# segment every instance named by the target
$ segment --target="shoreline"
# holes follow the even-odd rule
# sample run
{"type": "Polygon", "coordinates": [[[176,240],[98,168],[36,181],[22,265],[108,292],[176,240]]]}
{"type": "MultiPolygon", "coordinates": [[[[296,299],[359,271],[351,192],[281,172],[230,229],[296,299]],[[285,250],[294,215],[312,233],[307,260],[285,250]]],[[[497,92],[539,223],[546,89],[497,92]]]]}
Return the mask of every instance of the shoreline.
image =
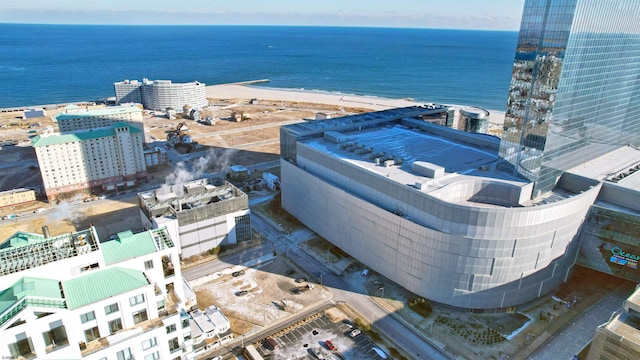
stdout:
{"type": "MultiPolygon", "coordinates": [[[[337,93],[328,91],[318,90],[310,90],[291,88],[280,88],[261,86],[253,86],[234,83],[230,84],[206,85],[206,94],[207,98],[219,99],[252,99],[291,102],[299,102],[321,104],[349,107],[358,107],[376,111],[399,107],[406,107],[410,106],[423,105],[428,102],[419,102],[406,99],[397,99],[372,96],[337,93]]],[[[490,112],[489,119],[489,123],[502,124],[504,120],[505,112],[492,109],[484,109],[490,112]]],[[[476,107],[472,105],[448,104],[443,105],[459,108],[467,106],[476,107]]]]}
{"type": "MultiPolygon", "coordinates": [[[[310,90],[297,88],[280,88],[265,86],[252,86],[253,84],[266,83],[267,79],[211,85],[205,86],[206,98],[211,99],[221,99],[230,100],[235,99],[279,101],[293,103],[305,103],[331,105],[342,107],[361,108],[373,111],[378,111],[393,108],[423,105],[428,103],[405,98],[399,99],[382,97],[371,95],[357,95],[317,89],[310,90]]],[[[70,104],[88,105],[94,102],[85,100],[75,102],[0,108],[0,113],[10,113],[23,111],[27,109],[40,108],[48,110],[54,110],[70,104]]],[[[489,122],[495,124],[502,124],[506,112],[493,109],[484,109],[490,112],[489,122]]],[[[442,104],[458,108],[468,106],[480,108],[474,105],[450,104],[442,104]]]]}

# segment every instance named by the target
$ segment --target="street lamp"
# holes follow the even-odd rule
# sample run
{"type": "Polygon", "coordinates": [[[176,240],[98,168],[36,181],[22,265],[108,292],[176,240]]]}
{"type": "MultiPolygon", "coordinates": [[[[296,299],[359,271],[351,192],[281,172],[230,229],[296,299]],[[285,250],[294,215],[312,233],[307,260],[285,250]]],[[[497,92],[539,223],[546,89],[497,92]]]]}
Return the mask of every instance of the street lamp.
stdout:
{"type": "Polygon", "coordinates": [[[384,286],[380,286],[379,289],[380,291],[381,289],[381,296],[384,300],[384,288],[385,290],[384,286]]]}
{"type": "Polygon", "coordinates": [[[319,274],[321,286],[323,286],[323,280],[324,272],[320,272],[319,274]]]}

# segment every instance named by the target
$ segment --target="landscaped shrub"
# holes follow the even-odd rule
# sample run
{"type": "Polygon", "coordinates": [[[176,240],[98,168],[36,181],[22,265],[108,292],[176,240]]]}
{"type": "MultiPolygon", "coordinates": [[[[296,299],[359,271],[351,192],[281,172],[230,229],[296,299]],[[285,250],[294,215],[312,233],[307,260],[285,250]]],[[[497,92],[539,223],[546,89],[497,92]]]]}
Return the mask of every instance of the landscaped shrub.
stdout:
{"type": "Polygon", "coordinates": [[[421,297],[417,297],[419,298],[414,298],[409,300],[409,306],[413,311],[422,316],[425,318],[429,317],[432,314],[433,310],[431,304],[425,299],[421,297]]]}

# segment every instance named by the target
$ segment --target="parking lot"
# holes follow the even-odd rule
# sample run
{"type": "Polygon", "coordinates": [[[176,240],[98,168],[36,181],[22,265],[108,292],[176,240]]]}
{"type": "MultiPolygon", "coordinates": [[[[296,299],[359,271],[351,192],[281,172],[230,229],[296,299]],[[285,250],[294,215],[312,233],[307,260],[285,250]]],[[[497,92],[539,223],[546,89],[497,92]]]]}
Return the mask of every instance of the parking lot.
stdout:
{"type": "Polygon", "coordinates": [[[314,353],[319,352],[321,357],[328,360],[335,359],[363,360],[368,359],[385,359],[376,350],[376,346],[365,334],[360,334],[352,338],[349,336],[353,329],[352,322],[348,320],[334,322],[324,313],[319,313],[298,325],[275,334],[271,337],[277,344],[274,350],[268,350],[263,341],[255,345],[266,359],[319,359],[314,353]],[[335,347],[335,351],[330,351],[326,343],[328,339],[335,347]]]}

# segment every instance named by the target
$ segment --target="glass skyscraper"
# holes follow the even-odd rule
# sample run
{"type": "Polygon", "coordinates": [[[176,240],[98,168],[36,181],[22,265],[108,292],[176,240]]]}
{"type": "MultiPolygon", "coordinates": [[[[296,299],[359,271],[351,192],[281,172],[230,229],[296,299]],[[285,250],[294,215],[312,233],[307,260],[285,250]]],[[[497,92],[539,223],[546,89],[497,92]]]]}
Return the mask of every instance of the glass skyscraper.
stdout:
{"type": "Polygon", "coordinates": [[[505,118],[503,139],[501,143],[499,168],[535,182],[533,198],[551,190],[561,173],[624,145],[640,146],[640,0],[526,0],[518,40],[505,118]]]}

